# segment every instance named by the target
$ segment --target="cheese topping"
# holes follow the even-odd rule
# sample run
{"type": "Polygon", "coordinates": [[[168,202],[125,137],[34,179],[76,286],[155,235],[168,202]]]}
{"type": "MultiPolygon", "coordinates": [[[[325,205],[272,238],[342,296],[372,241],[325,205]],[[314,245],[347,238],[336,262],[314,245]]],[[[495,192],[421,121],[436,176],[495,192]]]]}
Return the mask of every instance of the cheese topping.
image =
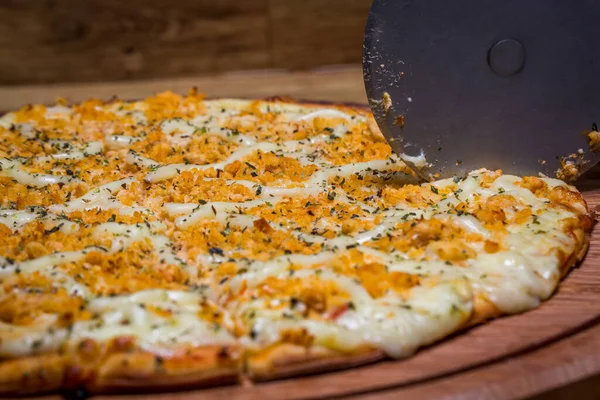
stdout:
{"type": "Polygon", "coordinates": [[[552,294],[564,269],[563,264],[579,244],[573,228],[585,226],[587,207],[575,189],[556,179],[508,176],[482,169],[463,177],[422,184],[391,150],[365,113],[352,109],[306,106],[280,102],[232,100],[205,100],[194,92],[185,97],[166,93],[135,103],[89,101],[69,108],[30,106],[0,118],[0,200],[0,282],[0,357],[18,357],[71,347],[85,340],[104,342],[121,337],[133,337],[138,348],[166,356],[180,349],[218,344],[237,344],[254,353],[281,341],[304,345],[315,344],[347,353],[366,346],[381,349],[391,356],[400,358],[465,326],[476,311],[476,298],[489,303],[500,313],[520,312],[536,306],[552,294]]]}

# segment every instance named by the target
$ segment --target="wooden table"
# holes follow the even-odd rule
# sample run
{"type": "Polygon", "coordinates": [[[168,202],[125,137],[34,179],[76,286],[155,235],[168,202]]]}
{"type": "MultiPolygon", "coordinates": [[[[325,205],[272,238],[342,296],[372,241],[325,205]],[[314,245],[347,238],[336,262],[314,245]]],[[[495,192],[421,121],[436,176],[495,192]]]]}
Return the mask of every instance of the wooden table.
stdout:
{"type": "MultiPolygon", "coordinates": [[[[421,351],[414,357],[401,361],[387,361],[335,372],[253,385],[221,387],[190,392],[147,395],[148,399],[206,399],[245,398],[252,399],[346,397],[368,399],[372,398],[481,399],[600,399],[600,226],[594,230],[590,251],[581,266],[570,273],[554,297],[537,309],[525,314],[499,319],[454,336],[421,351]]],[[[161,90],[184,92],[194,85],[211,97],[262,97],[286,95],[300,99],[321,100],[366,104],[360,66],[345,66],[314,71],[290,73],[282,71],[258,71],[209,77],[132,82],[19,87],[0,87],[0,110],[10,110],[28,103],[51,103],[60,95],[76,102],[89,97],[109,98],[115,94],[124,99],[139,99],[161,90]]],[[[600,170],[596,169],[587,174],[579,185],[592,208],[600,204],[600,170]]]]}

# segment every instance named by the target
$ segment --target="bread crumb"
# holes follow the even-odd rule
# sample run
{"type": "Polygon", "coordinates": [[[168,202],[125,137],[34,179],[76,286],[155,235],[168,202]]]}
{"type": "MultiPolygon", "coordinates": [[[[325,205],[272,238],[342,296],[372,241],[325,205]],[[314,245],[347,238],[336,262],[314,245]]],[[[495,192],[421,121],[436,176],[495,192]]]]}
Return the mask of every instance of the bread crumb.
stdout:
{"type": "Polygon", "coordinates": [[[391,108],[393,104],[392,101],[390,94],[388,92],[384,92],[383,95],[382,102],[384,113],[387,114],[391,108]]]}

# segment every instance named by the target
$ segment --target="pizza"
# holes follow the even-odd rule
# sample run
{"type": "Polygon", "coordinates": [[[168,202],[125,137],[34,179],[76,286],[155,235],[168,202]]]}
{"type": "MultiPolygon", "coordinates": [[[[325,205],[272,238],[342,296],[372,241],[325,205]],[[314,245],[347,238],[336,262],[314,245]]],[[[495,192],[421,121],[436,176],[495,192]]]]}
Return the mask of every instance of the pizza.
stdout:
{"type": "Polygon", "coordinates": [[[592,218],[580,192],[562,181],[545,177],[517,177],[481,168],[465,176],[422,183],[390,149],[367,110],[339,105],[301,103],[288,99],[249,100],[229,99],[208,100],[194,90],[184,97],[167,91],[138,102],[89,100],[69,107],[60,99],[55,106],[29,105],[0,118],[0,393],[9,394],[84,389],[91,393],[156,388],[176,388],[231,383],[248,378],[257,381],[346,367],[385,358],[402,358],[465,327],[496,317],[530,310],[552,295],[564,275],[585,255],[592,218]]]}

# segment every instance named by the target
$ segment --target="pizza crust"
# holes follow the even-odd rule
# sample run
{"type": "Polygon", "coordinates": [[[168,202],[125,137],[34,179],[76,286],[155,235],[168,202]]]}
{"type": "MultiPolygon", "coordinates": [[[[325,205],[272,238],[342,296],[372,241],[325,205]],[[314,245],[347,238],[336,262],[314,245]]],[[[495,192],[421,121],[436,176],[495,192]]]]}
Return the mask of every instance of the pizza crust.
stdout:
{"type": "MultiPolygon", "coordinates": [[[[569,271],[584,259],[588,251],[591,238],[591,231],[595,221],[589,214],[580,216],[580,224],[573,229],[572,230],[572,235],[576,242],[575,249],[561,265],[561,279],[565,277],[569,271]]],[[[582,200],[585,205],[587,210],[590,211],[586,201],[582,199],[582,200]]]]}
{"type": "Polygon", "coordinates": [[[385,354],[380,350],[369,348],[365,348],[353,353],[342,353],[319,346],[308,347],[287,343],[272,346],[263,352],[249,356],[246,361],[246,373],[253,381],[263,381],[324,372],[339,369],[354,367],[375,362],[386,358],[385,354]]]}
{"type": "Polygon", "coordinates": [[[212,346],[192,349],[177,356],[161,357],[151,353],[137,350],[109,354],[97,360],[86,360],[80,355],[46,354],[17,359],[0,361],[0,395],[22,395],[55,391],[61,389],[74,390],[82,388],[92,393],[107,393],[129,391],[147,391],[212,386],[237,382],[241,365],[241,360],[238,348],[212,346]]]}
{"type": "Polygon", "coordinates": [[[238,380],[239,361],[230,359],[225,348],[208,348],[194,349],[191,354],[174,359],[165,358],[159,364],[155,355],[144,352],[137,352],[132,354],[122,353],[112,355],[100,365],[92,382],[87,388],[93,393],[104,393],[119,392],[131,390],[138,391],[148,391],[175,388],[180,389],[234,383],[238,380]]]}
{"type": "Polygon", "coordinates": [[[66,371],[68,366],[68,357],[60,354],[45,354],[43,355],[26,357],[18,359],[4,360],[0,361],[0,394],[5,395],[20,395],[45,393],[58,390],[62,388],[66,371]]]}

